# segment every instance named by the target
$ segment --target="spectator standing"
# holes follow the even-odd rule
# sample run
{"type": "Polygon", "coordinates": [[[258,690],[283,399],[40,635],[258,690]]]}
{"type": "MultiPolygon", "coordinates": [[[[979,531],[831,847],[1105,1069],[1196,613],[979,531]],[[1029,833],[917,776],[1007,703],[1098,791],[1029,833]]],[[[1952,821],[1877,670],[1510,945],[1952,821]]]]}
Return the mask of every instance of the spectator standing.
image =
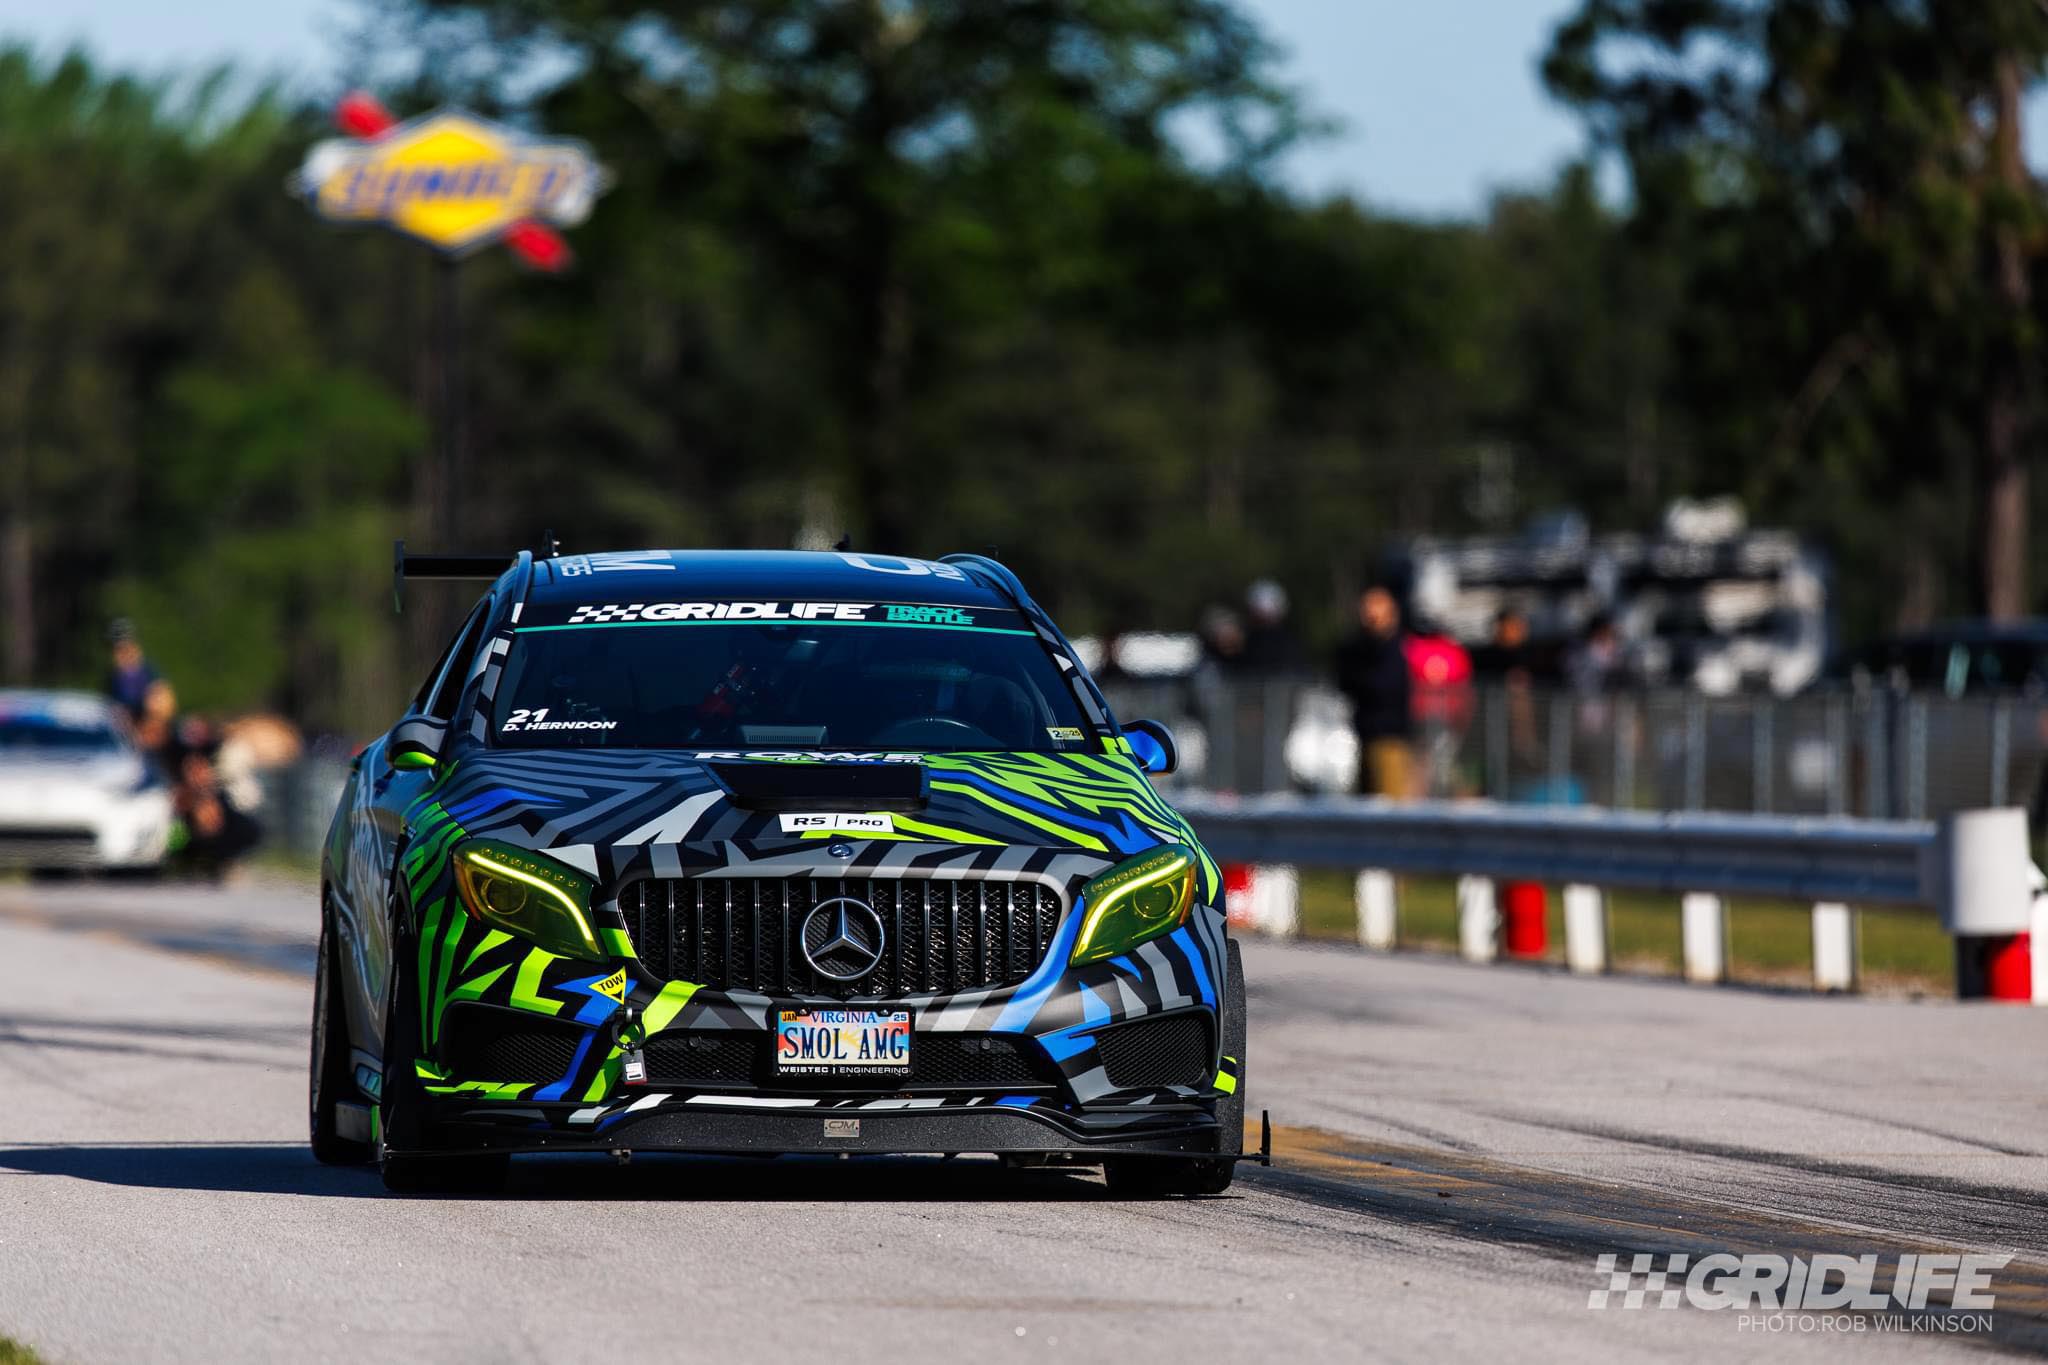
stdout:
{"type": "MultiPolygon", "coordinates": [[[[1611,616],[1600,612],[1589,621],[1579,646],[1571,653],[1566,666],[1567,678],[1576,701],[1576,730],[1579,742],[1609,751],[1617,741],[1629,743],[1628,731],[1624,727],[1623,714],[1613,695],[1627,679],[1628,658],[1617,625],[1611,616]]],[[[1573,792],[1569,799],[1582,799],[1581,793],[1573,792]]],[[[1567,799],[1560,794],[1552,799],[1567,799]]]]}
{"type": "Polygon", "coordinates": [[[106,693],[127,716],[132,725],[140,723],[145,713],[150,691],[159,680],[159,676],[144,654],[133,622],[125,617],[114,620],[108,628],[110,664],[106,682],[106,693]]]}
{"type": "Polygon", "coordinates": [[[1241,790],[1285,790],[1290,784],[1286,751],[1300,681],[1306,673],[1306,657],[1288,619],[1288,597],[1281,585],[1269,578],[1252,582],[1246,593],[1246,626],[1242,670],[1247,684],[1240,688],[1235,718],[1238,730],[1234,747],[1244,763],[1241,790]]]}
{"type": "Polygon", "coordinates": [[[164,680],[146,658],[133,622],[126,618],[118,618],[109,627],[110,664],[105,691],[128,719],[139,747],[154,758],[168,773],[174,737],[172,730],[176,712],[176,699],[169,683],[164,680]]]}
{"type": "Polygon", "coordinates": [[[1485,679],[1499,679],[1515,687],[1527,688],[1532,681],[1532,651],[1528,620],[1519,609],[1511,606],[1502,608],[1495,617],[1489,642],[1471,651],[1474,673],[1485,679]]]}
{"type": "Polygon", "coordinates": [[[1239,693],[1246,671],[1245,632],[1239,616],[1227,607],[1213,606],[1202,612],[1199,628],[1203,656],[1192,681],[1193,713],[1199,717],[1208,742],[1205,778],[1210,786],[1223,791],[1255,790],[1257,748],[1247,750],[1240,744],[1239,693]]]}
{"type": "Polygon", "coordinates": [[[1243,624],[1235,613],[1226,607],[1209,607],[1201,615],[1199,631],[1203,654],[1203,666],[1217,676],[1232,677],[1244,668],[1246,640],[1243,624]]]}
{"type": "Polygon", "coordinates": [[[1388,589],[1376,585],[1361,594],[1358,610],[1360,629],[1340,646],[1335,659],[1336,683],[1352,705],[1352,719],[1360,750],[1358,791],[1406,800],[1414,795],[1412,691],[1409,664],[1405,653],[1398,605],[1388,589]]]}
{"type": "Polygon", "coordinates": [[[1623,648],[1617,627],[1612,617],[1600,612],[1589,621],[1580,644],[1568,660],[1567,671],[1571,688],[1583,698],[1596,698],[1613,690],[1622,678],[1625,662],[1623,648]]]}
{"type": "Polygon", "coordinates": [[[1413,716],[1419,733],[1419,764],[1414,795],[1452,795],[1460,788],[1457,760],[1472,713],[1472,661],[1465,647],[1432,622],[1413,618],[1403,646],[1411,675],[1413,716]]]}
{"type": "Polygon", "coordinates": [[[1296,676],[1306,671],[1305,655],[1288,618],[1289,602],[1285,590],[1274,580],[1262,579],[1251,584],[1246,595],[1248,625],[1244,632],[1243,660],[1246,671],[1263,677],[1296,676]]]}
{"type": "Polygon", "coordinates": [[[1418,622],[1403,640],[1403,651],[1409,665],[1414,691],[1413,707],[1417,720],[1433,729],[1462,728],[1470,713],[1473,664],[1467,649],[1446,633],[1428,622],[1418,622]]]}

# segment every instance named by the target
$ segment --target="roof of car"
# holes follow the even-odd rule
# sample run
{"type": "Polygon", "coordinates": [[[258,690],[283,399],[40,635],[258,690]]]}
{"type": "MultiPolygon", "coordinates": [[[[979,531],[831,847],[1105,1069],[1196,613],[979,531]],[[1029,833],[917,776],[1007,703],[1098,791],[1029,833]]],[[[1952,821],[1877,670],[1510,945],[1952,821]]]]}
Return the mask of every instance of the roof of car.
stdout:
{"type": "Polygon", "coordinates": [[[849,552],[777,551],[641,550],[566,555],[535,561],[530,599],[541,602],[723,600],[803,600],[896,601],[982,607],[1014,607],[1014,603],[996,589],[952,564],[890,555],[849,552]]]}
{"type": "Polygon", "coordinates": [[[35,689],[0,689],[0,714],[12,716],[30,716],[47,717],[68,723],[85,724],[111,720],[114,712],[113,702],[98,694],[81,690],[35,689]]]}

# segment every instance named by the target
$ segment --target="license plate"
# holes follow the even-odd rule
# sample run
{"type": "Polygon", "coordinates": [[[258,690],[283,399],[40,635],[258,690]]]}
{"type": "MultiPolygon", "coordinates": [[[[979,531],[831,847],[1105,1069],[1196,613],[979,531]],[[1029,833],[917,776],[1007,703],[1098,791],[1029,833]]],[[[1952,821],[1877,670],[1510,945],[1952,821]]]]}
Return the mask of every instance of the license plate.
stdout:
{"type": "Polygon", "coordinates": [[[812,1008],[778,1010],[776,1068],[779,1075],[830,1076],[908,1076],[913,1029],[910,1011],[842,1008],[812,1008]]]}

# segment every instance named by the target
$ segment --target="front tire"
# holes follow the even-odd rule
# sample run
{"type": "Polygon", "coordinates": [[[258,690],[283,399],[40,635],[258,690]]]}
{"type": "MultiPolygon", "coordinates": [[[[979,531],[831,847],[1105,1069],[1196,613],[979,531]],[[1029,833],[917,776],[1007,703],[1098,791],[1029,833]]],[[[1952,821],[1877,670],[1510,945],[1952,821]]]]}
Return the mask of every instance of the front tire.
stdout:
{"type": "Polygon", "coordinates": [[[343,998],[339,990],[331,920],[324,910],[318,946],[309,1067],[309,1142],[316,1161],[332,1165],[362,1165],[374,1157],[370,1144],[341,1135],[338,1124],[337,1104],[354,1093],[350,1061],[350,1044],[343,998]]]}
{"type": "Polygon", "coordinates": [[[503,1154],[442,1154],[427,1150],[432,1131],[426,1117],[426,1095],[414,1066],[420,1051],[419,1005],[416,985],[417,947],[401,902],[394,895],[392,925],[393,959],[383,1038],[383,1079],[380,1091],[378,1159],[379,1173],[388,1192],[407,1194],[456,1193],[488,1193],[501,1189],[509,1172],[509,1157],[503,1154]]]}

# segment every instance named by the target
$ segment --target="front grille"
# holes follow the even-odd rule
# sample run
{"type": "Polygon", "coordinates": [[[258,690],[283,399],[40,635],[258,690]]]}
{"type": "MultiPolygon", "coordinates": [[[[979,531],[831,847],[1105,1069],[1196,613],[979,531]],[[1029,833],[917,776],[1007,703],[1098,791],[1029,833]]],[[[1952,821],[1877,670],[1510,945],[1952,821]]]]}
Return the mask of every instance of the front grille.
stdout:
{"type": "Polygon", "coordinates": [[[460,1080],[552,1081],[566,1076],[588,1031],[552,1020],[524,1018],[496,1008],[458,1003],[445,1010],[440,1035],[440,1054],[451,1075],[460,1080]]]}
{"type": "Polygon", "coordinates": [[[1062,903],[1054,890],[1034,880],[883,878],[701,878],[637,880],[621,889],[620,905],[640,961],[652,975],[721,990],[744,990],[773,995],[820,995],[843,999],[950,993],[1023,982],[1045,957],[1057,929],[1062,903]],[[849,983],[816,973],[802,955],[798,937],[808,912],[823,901],[843,896],[866,902],[880,918],[884,933],[882,960],[870,973],[849,983]]]}
{"type": "Polygon", "coordinates": [[[0,866],[41,867],[72,867],[90,863],[98,854],[97,838],[91,829],[46,827],[39,828],[0,827],[0,866]]]}
{"type": "Polygon", "coordinates": [[[80,843],[91,845],[96,842],[96,833],[89,827],[29,827],[0,826],[0,843],[80,843]]]}
{"type": "Polygon", "coordinates": [[[1109,1083],[1119,1089],[1147,1089],[1174,1086],[1200,1086],[1210,1079],[1209,1067],[1214,1058],[1207,1015],[1188,1013],[1141,1021],[1102,1030],[1096,1036],[1096,1043],[1109,1083]]]}
{"type": "Polygon", "coordinates": [[[810,1081],[775,1077],[770,1060],[772,1034],[730,1031],[657,1034],[642,1049],[649,1085],[722,1088],[879,1089],[890,1091],[945,1090],[1002,1090],[1015,1093],[1051,1089],[1019,1045],[1005,1036],[921,1033],[913,1038],[911,1074],[907,1077],[874,1078],[840,1077],[810,1081]]]}

